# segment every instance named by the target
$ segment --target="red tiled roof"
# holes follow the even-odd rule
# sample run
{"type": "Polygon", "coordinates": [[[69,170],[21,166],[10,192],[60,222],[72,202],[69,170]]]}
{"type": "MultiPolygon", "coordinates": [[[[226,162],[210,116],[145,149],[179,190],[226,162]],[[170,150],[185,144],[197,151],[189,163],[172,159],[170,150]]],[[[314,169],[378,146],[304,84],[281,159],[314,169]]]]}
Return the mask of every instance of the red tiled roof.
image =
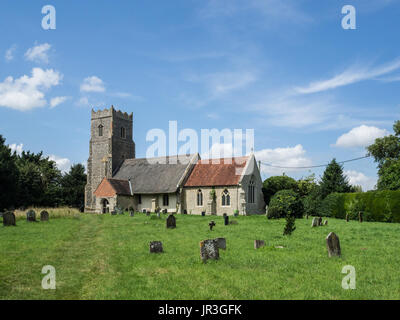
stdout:
{"type": "Polygon", "coordinates": [[[199,160],[196,164],[193,170],[185,184],[186,187],[209,186],[230,186],[238,184],[243,170],[249,158],[250,157],[235,157],[237,158],[214,159],[209,159],[199,160]],[[218,159],[220,163],[215,163],[218,159]]]}
{"type": "Polygon", "coordinates": [[[129,184],[130,183],[126,180],[120,180],[108,178],[104,178],[97,188],[95,192],[93,193],[98,197],[111,197],[117,194],[120,195],[129,195],[131,194],[129,184]]]}

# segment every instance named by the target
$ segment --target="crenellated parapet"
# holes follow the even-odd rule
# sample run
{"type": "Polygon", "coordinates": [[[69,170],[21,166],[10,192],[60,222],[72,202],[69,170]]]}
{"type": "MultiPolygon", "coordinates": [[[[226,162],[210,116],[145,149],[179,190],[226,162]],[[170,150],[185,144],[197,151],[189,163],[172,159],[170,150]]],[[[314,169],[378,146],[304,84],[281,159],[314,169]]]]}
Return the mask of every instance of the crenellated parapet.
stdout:
{"type": "Polygon", "coordinates": [[[104,110],[100,109],[96,111],[93,108],[91,111],[91,118],[93,119],[97,119],[111,116],[114,118],[118,118],[124,120],[132,121],[133,119],[133,112],[129,114],[126,112],[121,112],[120,110],[116,110],[112,105],[109,109],[105,108],[104,110]]]}

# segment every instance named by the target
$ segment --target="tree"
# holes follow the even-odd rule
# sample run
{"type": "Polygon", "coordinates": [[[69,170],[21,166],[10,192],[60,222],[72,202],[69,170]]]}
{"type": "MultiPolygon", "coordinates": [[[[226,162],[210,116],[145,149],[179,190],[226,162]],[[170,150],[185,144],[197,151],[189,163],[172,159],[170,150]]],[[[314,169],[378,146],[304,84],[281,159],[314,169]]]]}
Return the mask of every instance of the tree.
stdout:
{"type": "Polygon", "coordinates": [[[17,188],[18,174],[18,169],[15,163],[16,153],[12,154],[11,150],[5,143],[5,139],[0,134],[0,210],[8,208],[14,205],[15,201],[15,196],[17,188]]]}
{"type": "Polygon", "coordinates": [[[368,155],[372,155],[378,167],[378,177],[377,190],[400,190],[400,119],[394,123],[393,127],[394,135],[389,135],[375,140],[375,143],[367,147],[368,155]]]}
{"type": "Polygon", "coordinates": [[[295,191],[291,190],[281,190],[276,193],[271,199],[268,209],[267,218],[283,218],[289,215],[293,215],[295,217],[302,218],[304,211],[302,202],[299,196],[295,191]]]}
{"type": "Polygon", "coordinates": [[[287,215],[286,216],[286,222],[284,230],[283,235],[291,235],[294,230],[296,229],[295,224],[295,217],[293,213],[289,211],[287,215]]]}
{"type": "Polygon", "coordinates": [[[343,167],[336,162],[336,159],[333,159],[326,168],[320,183],[320,193],[322,200],[328,195],[335,192],[340,193],[352,192],[353,190],[349,184],[347,178],[343,172],[343,167]]]}
{"type": "Polygon", "coordinates": [[[65,204],[75,207],[80,208],[84,203],[84,192],[87,178],[85,172],[85,167],[81,164],[76,164],[70,167],[69,172],[64,175],[61,181],[63,199],[65,204]]]}
{"type": "Polygon", "coordinates": [[[296,191],[297,189],[297,184],[296,180],[290,177],[283,175],[281,176],[273,176],[267,179],[263,182],[263,189],[264,199],[266,204],[269,205],[271,199],[278,191],[283,190],[292,190],[296,191]]]}

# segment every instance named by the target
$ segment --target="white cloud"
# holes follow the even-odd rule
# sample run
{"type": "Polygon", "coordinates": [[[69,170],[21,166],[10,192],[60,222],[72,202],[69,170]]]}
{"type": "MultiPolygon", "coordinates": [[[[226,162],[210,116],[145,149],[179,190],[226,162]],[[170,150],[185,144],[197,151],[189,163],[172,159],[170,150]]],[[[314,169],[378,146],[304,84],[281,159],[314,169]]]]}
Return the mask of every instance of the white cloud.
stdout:
{"type": "Polygon", "coordinates": [[[81,92],[104,92],[105,90],[104,84],[102,80],[96,76],[91,76],[84,79],[83,82],[80,87],[81,92]]]}
{"type": "Polygon", "coordinates": [[[361,185],[364,192],[365,191],[372,190],[374,189],[377,182],[377,178],[369,177],[362,173],[357,171],[352,170],[348,170],[343,173],[348,177],[349,181],[350,184],[355,186],[357,185],[361,185]]]}
{"type": "Polygon", "coordinates": [[[261,165],[261,173],[268,175],[279,175],[285,172],[302,171],[306,169],[300,169],[288,168],[291,167],[304,167],[312,165],[312,161],[306,157],[306,151],[300,143],[294,147],[279,148],[271,149],[265,149],[255,152],[255,156],[257,161],[261,161],[269,164],[274,166],[283,167],[288,167],[286,168],[278,168],[265,165],[261,165]]]}
{"type": "Polygon", "coordinates": [[[400,68],[400,59],[396,59],[390,63],[376,67],[366,67],[354,66],[349,68],[343,72],[337,75],[330,79],[312,82],[306,87],[294,87],[296,93],[303,94],[307,94],[320,92],[351,84],[365,80],[373,79],[380,76],[390,73],[400,68]]]}
{"type": "Polygon", "coordinates": [[[380,129],[376,127],[372,126],[361,125],[361,126],[351,129],[349,132],[342,135],[338,138],[334,146],[347,148],[352,147],[365,147],[373,144],[376,138],[380,138],[389,134],[388,130],[380,129]]]}
{"type": "Polygon", "coordinates": [[[54,155],[49,155],[49,160],[51,160],[55,162],[57,166],[57,168],[63,172],[67,172],[70,168],[71,166],[71,162],[68,158],[64,158],[54,155]]]}
{"type": "Polygon", "coordinates": [[[58,96],[60,97],[55,97],[50,100],[50,107],[53,108],[59,105],[60,104],[64,103],[69,97],[65,96],[58,96]]]}
{"type": "Polygon", "coordinates": [[[14,53],[16,49],[16,45],[15,44],[13,45],[6,51],[5,56],[5,60],[8,62],[13,60],[14,58],[14,53]]]}
{"type": "Polygon", "coordinates": [[[33,47],[28,49],[26,53],[25,52],[25,57],[27,60],[39,63],[46,63],[46,65],[49,61],[48,52],[51,47],[51,45],[47,43],[43,43],[45,44],[36,45],[33,47]]]}
{"type": "Polygon", "coordinates": [[[89,101],[88,97],[84,96],[80,98],[75,104],[79,106],[89,106],[89,101]]]}
{"type": "Polygon", "coordinates": [[[12,153],[16,152],[19,156],[22,153],[23,149],[23,145],[22,143],[18,144],[18,145],[14,143],[15,144],[10,144],[9,147],[10,148],[12,153]]]}
{"type": "Polygon", "coordinates": [[[61,81],[63,76],[59,72],[52,69],[44,70],[40,68],[32,68],[31,77],[25,75],[16,79],[10,76],[6,78],[3,82],[0,82],[0,106],[6,107],[22,111],[30,110],[34,108],[45,106],[47,103],[44,91],[54,86],[57,86],[61,81]]]}

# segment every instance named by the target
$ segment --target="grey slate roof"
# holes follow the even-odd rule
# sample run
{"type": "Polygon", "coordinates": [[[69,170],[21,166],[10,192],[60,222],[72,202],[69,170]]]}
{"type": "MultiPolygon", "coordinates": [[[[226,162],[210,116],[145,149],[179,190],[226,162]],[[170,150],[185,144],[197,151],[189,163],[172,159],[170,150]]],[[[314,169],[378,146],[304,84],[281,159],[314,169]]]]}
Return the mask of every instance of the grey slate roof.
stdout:
{"type": "Polygon", "coordinates": [[[185,161],[178,156],[159,158],[126,159],[120,167],[113,177],[113,179],[127,180],[130,179],[134,195],[135,194],[146,194],[169,193],[173,193],[177,191],[178,187],[182,185],[196,162],[197,162],[198,155],[184,155],[193,161],[185,161]]]}

